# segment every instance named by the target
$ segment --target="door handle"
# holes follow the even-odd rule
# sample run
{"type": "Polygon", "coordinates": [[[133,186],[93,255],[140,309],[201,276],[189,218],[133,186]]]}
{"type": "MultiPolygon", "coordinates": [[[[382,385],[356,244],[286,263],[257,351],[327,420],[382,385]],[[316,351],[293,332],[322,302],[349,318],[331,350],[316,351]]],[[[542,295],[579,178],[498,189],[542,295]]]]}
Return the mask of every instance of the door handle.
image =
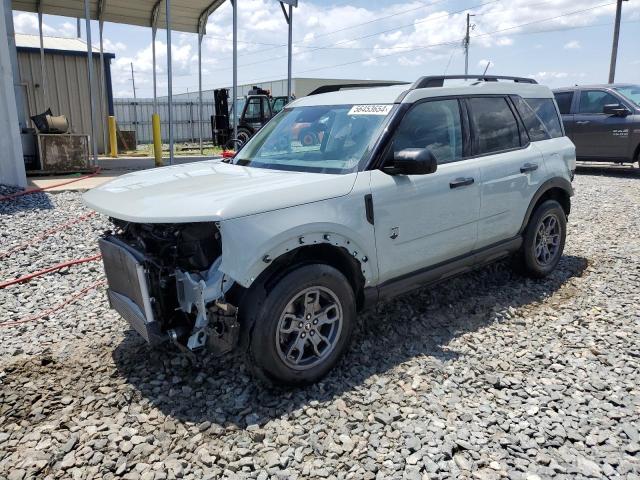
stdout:
{"type": "Polygon", "coordinates": [[[526,173],[534,171],[538,169],[538,164],[534,163],[526,163],[520,168],[520,172],[522,173],[526,173]]]}
{"type": "Polygon", "coordinates": [[[586,120],[582,121],[576,121],[576,124],[579,125],[585,125],[590,123],[590,121],[589,120],[586,120]]]}
{"type": "Polygon", "coordinates": [[[470,177],[466,177],[468,178],[458,178],[450,182],[450,188],[452,189],[470,185],[474,183],[474,178],[470,177]]]}

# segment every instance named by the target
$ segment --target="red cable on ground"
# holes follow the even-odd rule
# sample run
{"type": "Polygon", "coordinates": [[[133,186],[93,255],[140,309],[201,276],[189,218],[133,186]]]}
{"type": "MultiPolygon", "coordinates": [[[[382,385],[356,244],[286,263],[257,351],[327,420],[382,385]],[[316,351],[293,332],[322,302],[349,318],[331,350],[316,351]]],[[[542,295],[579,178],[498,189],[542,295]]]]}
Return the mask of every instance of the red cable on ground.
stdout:
{"type": "Polygon", "coordinates": [[[0,283],[0,289],[5,288],[11,285],[25,282],[34,278],[54,271],[59,270],[65,267],[97,260],[101,258],[101,253],[93,256],[69,261],[41,270],[35,272],[27,275],[10,280],[5,281],[0,283]]]}
{"type": "Polygon", "coordinates": [[[96,167],[95,171],[89,174],[70,180],[56,184],[40,188],[35,188],[33,189],[20,191],[9,195],[0,196],[0,201],[4,201],[30,194],[35,193],[41,192],[45,190],[62,186],[92,177],[96,175],[101,172],[101,167],[96,167]]]}
{"type": "Polygon", "coordinates": [[[25,317],[21,319],[4,322],[0,323],[0,328],[5,328],[37,320],[49,315],[76,301],[80,297],[89,291],[94,289],[107,282],[103,279],[98,281],[97,281],[77,292],[62,302],[36,315],[29,317],[25,317]]]}
{"type": "Polygon", "coordinates": [[[29,240],[21,243],[15,246],[4,252],[0,252],[0,259],[1,259],[32,244],[49,236],[67,227],[75,224],[80,223],[96,215],[96,212],[90,212],[86,214],[79,217],[63,223],[57,226],[45,231],[42,233],[33,237],[29,240]]]}

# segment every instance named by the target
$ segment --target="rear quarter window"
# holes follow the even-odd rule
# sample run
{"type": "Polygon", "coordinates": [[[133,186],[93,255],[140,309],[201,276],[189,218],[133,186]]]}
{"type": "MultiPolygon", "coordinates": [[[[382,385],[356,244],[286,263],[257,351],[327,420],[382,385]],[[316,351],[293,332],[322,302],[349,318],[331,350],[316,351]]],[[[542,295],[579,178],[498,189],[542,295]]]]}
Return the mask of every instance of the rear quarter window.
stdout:
{"type": "Polygon", "coordinates": [[[554,95],[556,101],[561,115],[571,114],[571,106],[573,98],[574,92],[555,92],[554,95]]]}
{"type": "Polygon", "coordinates": [[[522,120],[527,131],[530,141],[536,141],[547,140],[551,137],[542,121],[525,100],[518,96],[511,96],[511,97],[522,120]]]}
{"type": "Polygon", "coordinates": [[[530,98],[525,100],[543,123],[551,138],[561,137],[564,135],[560,118],[554,101],[550,98],[530,98]]]}

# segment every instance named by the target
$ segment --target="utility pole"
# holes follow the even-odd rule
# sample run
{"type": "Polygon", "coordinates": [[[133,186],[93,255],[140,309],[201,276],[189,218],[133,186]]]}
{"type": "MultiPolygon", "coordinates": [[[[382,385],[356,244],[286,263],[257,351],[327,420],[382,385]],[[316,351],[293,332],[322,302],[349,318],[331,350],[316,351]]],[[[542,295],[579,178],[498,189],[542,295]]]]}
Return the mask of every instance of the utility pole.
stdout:
{"type": "Polygon", "coordinates": [[[622,2],[627,0],[617,0],[616,15],[615,19],[614,32],[610,65],[609,77],[608,82],[610,84],[614,83],[616,66],[620,26],[621,18],[622,2]]]}
{"type": "Polygon", "coordinates": [[[463,45],[465,53],[465,75],[468,75],[468,59],[469,53],[470,35],[470,31],[476,26],[470,24],[470,17],[475,16],[471,14],[467,13],[466,22],[466,33],[465,37],[463,41],[463,45]]]}
{"type": "Polygon", "coordinates": [[[131,78],[133,90],[133,98],[136,99],[137,99],[136,92],[135,81],[133,64],[132,62],[130,63],[131,67],[131,78]]]}
{"type": "Polygon", "coordinates": [[[77,30],[77,38],[81,38],[81,22],[79,17],[78,16],[76,24],[77,30]]]}

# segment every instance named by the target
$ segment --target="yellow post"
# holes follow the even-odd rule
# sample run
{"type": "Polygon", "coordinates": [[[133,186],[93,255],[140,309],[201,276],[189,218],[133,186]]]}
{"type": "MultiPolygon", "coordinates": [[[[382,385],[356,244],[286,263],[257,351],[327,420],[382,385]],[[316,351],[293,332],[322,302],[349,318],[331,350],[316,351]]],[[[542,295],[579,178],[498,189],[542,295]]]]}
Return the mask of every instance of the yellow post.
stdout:
{"type": "Polygon", "coordinates": [[[162,151],[161,126],[159,114],[153,112],[152,117],[153,145],[155,161],[155,166],[163,166],[162,151]]]}
{"type": "Polygon", "coordinates": [[[108,116],[108,129],[110,149],[110,156],[114,158],[118,157],[117,139],[116,132],[116,120],[114,116],[108,116]]]}

